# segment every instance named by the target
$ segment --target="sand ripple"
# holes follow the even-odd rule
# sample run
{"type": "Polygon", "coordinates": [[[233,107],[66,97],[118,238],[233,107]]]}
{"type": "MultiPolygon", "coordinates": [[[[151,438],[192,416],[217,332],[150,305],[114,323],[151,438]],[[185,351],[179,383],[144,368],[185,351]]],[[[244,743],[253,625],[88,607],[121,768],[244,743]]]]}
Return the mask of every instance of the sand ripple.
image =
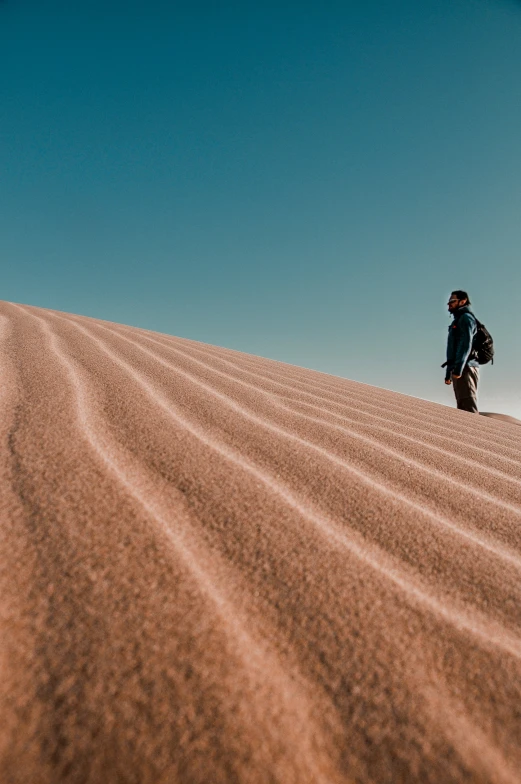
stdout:
{"type": "Polygon", "coordinates": [[[225,783],[335,784],[339,782],[521,782],[521,444],[518,425],[498,419],[477,417],[387,391],[225,349],[93,319],[0,302],[1,429],[0,692],[0,781],[14,784],[225,783]]]}

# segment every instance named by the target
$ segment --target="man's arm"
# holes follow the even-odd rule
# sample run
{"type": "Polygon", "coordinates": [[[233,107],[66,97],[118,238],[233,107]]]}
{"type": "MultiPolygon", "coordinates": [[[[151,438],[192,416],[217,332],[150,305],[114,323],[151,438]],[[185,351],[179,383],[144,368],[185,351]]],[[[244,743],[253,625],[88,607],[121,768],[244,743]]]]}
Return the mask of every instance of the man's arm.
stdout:
{"type": "Polygon", "coordinates": [[[456,354],[454,362],[453,375],[457,377],[461,376],[472,349],[473,339],[477,331],[477,327],[475,319],[469,314],[465,313],[460,317],[458,325],[458,340],[456,354]]]}
{"type": "Polygon", "coordinates": [[[445,379],[445,384],[451,384],[451,372],[453,367],[454,361],[454,337],[453,335],[454,331],[452,323],[448,329],[447,345],[446,354],[446,362],[441,366],[446,368],[445,379]]]}

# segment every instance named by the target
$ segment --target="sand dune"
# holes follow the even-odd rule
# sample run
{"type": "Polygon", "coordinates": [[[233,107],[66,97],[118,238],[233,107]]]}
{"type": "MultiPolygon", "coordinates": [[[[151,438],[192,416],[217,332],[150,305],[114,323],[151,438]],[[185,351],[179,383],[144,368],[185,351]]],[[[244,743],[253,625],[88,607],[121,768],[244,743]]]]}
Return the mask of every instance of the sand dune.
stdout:
{"type": "Polygon", "coordinates": [[[521,420],[511,416],[499,413],[487,412],[481,412],[481,415],[492,418],[512,424],[521,425],[521,420]]]}
{"type": "Polygon", "coordinates": [[[0,713],[0,783],[29,784],[186,784],[323,784],[381,782],[521,782],[521,442],[517,426],[254,356],[116,324],[10,303],[0,303],[1,427],[0,713]]]}

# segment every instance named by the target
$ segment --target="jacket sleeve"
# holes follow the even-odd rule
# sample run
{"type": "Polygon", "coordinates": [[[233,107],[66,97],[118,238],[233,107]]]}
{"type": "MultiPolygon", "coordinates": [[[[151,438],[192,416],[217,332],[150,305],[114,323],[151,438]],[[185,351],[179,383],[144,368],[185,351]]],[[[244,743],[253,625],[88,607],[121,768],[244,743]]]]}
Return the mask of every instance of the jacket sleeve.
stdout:
{"type": "Polygon", "coordinates": [[[454,364],[454,345],[453,328],[451,324],[448,329],[447,347],[446,354],[446,360],[445,364],[446,372],[445,379],[449,381],[454,364]]]}
{"type": "Polygon", "coordinates": [[[458,339],[456,351],[456,355],[454,361],[453,373],[458,376],[462,374],[472,349],[473,339],[477,331],[477,327],[475,319],[469,314],[463,314],[459,320],[458,327],[458,339]]]}

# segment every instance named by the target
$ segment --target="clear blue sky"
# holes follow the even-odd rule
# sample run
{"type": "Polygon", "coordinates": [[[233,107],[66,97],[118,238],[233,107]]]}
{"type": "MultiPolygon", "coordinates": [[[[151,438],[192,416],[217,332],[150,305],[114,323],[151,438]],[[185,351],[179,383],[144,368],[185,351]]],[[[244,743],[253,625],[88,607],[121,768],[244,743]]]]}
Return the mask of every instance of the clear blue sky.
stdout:
{"type": "Polygon", "coordinates": [[[219,1],[131,0],[3,0],[0,4],[0,228],[1,298],[130,324],[249,352],[453,405],[452,391],[443,385],[447,295],[453,287],[470,291],[477,314],[492,331],[497,345],[497,363],[483,370],[481,409],[521,415],[521,2],[502,0],[219,1]]]}

